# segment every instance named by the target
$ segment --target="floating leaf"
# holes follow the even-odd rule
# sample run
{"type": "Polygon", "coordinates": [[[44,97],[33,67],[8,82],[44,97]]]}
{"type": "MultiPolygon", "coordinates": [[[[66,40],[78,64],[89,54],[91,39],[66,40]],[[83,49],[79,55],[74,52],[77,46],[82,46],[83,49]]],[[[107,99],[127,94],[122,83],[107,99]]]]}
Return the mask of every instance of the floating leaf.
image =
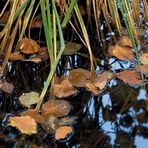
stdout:
{"type": "Polygon", "coordinates": [[[57,140],[59,140],[63,139],[68,138],[68,136],[73,134],[73,129],[69,126],[62,126],[58,128],[55,133],[55,139],[57,140]]]}
{"type": "Polygon", "coordinates": [[[61,98],[70,96],[76,93],[77,92],[76,88],[74,88],[70,82],[68,82],[70,81],[66,79],[64,80],[60,83],[53,83],[52,87],[53,86],[54,95],[57,97],[61,98]]]}
{"type": "Polygon", "coordinates": [[[68,115],[68,114],[70,111],[71,110],[71,106],[69,102],[65,100],[50,100],[48,101],[44,104],[42,106],[42,111],[41,115],[44,117],[49,117],[47,116],[52,115],[58,117],[62,117],[68,115]]]}
{"type": "Polygon", "coordinates": [[[11,53],[9,57],[9,59],[13,61],[18,60],[23,60],[24,58],[22,54],[18,53],[11,53]]]}
{"type": "Polygon", "coordinates": [[[2,85],[1,89],[6,92],[9,93],[11,93],[13,91],[14,87],[14,85],[8,82],[4,81],[3,83],[2,81],[2,85]]]}
{"type": "Polygon", "coordinates": [[[111,56],[115,56],[117,58],[121,60],[130,61],[133,59],[134,59],[134,55],[131,50],[131,49],[126,47],[122,47],[118,45],[114,45],[116,46],[110,46],[108,51],[111,56]]]}
{"type": "Polygon", "coordinates": [[[34,119],[29,116],[21,116],[17,117],[10,117],[9,120],[9,125],[15,127],[21,131],[21,133],[31,135],[31,134],[35,134],[37,131],[37,125],[34,119]]]}
{"type": "Polygon", "coordinates": [[[108,81],[110,81],[114,76],[111,72],[107,71],[105,71],[103,72],[99,74],[98,73],[95,81],[95,84],[93,84],[101,90],[104,89],[108,81]]]}
{"type": "Polygon", "coordinates": [[[57,119],[57,121],[56,121],[58,125],[61,125],[59,126],[64,125],[74,125],[72,124],[76,123],[76,119],[79,117],[65,117],[63,118],[57,119]]]}
{"type": "Polygon", "coordinates": [[[27,116],[27,115],[34,119],[36,119],[34,120],[38,123],[44,123],[45,121],[45,120],[38,112],[40,111],[36,109],[29,109],[22,113],[23,116],[27,116]]]}
{"type": "Polygon", "coordinates": [[[39,93],[31,91],[32,92],[27,93],[23,93],[19,98],[20,103],[25,106],[29,108],[32,107],[30,106],[39,102],[39,93]]]}
{"type": "Polygon", "coordinates": [[[145,53],[141,55],[140,58],[140,62],[143,64],[148,64],[148,53],[145,53]]]}
{"type": "Polygon", "coordinates": [[[26,38],[23,38],[19,43],[20,50],[21,52],[26,54],[30,54],[38,52],[39,48],[39,47],[38,43],[34,40],[26,38]]]}
{"type": "Polygon", "coordinates": [[[125,70],[116,74],[116,77],[120,79],[126,83],[133,85],[138,85],[142,84],[143,81],[139,79],[139,75],[134,71],[130,70],[125,70]]]}
{"type": "Polygon", "coordinates": [[[96,95],[99,95],[102,91],[97,88],[94,84],[95,83],[87,82],[86,84],[86,88],[87,90],[92,92],[96,95]]]}
{"type": "Polygon", "coordinates": [[[48,48],[46,47],[41,47],[40,49],[39,47],[38,53],[38,57],[39,57],[44,60],[50,59],[49,58],[48,48]]]}
{"type": "Polygon", "coordinates": [[[10,14],[10,12],[9,11],[5,11],[5,12],[2,16],[1,18],[0,16],[0,23],[5,24],[6,24],[9,18],[10,14]]]}
{"type": "Polygon", "coordinates": [[[50,134],[54,134],[56,129],[58,125],[56,124],[56,120],[58,120],[57,117],[56,117],[52,115],[48,116],[48,117],[42,125],[42,127],[46,132],[46,133],[50,134]]]}
{"type": "Polygon", "coordinates": [[[91,77],[90,71],[80,68],[72,70],[71,70],[69,74],[69,77],[68,78],[70,82],[71,82],[73,86],[78,87],[85,87],[86,85],[87,80],[90,80],[90,75],[91,77]]]}
{"type": "Polygon", "coordinates": [[[148,75],[148,64],[144,64],[146,65],[139,65],[141,66],[137,65],[136,64],[135,68],[137,72],[141,72],[146,75],[148,75]]]}
{"type": "Polygon", "coordinates": [[[34,58],[30,58],[23,61],[35,62],[33,63],[38,63],[42,61],[40,57],[32,57],[34,58]]]}
{"type": "Polygon", "coordinates": [[[124,47],[127,46],[132,48],[133,46],[131,40],[128,36],[123,36],[119,39],[118,43],[119,45],[124,47]]]}
{"type": "Polygon", "coordinates": [[[42,26],[42,20],[40,18],[36,18],[32,20],[31,24],[31,28],[41,28],[42,26]]]}
{"type": "MultiPolygon", "coordinates": [[[[69,42],[65,41],[65,49],[63,55],[73,55],[74,54],[81,49],[82,45],[77,43],[71,42],[69,42]]],[[[57,41],[57,48],[59,51],[60,47],[60,43],[61,42],[57,41]]]]}

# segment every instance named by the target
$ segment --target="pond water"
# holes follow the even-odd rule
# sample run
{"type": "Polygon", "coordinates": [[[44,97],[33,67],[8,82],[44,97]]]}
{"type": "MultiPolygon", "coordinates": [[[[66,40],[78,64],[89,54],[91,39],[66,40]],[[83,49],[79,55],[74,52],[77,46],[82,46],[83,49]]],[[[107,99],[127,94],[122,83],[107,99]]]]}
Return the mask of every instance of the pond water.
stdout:
{"type": "MultiPolygon", "coordinates": [[[[22,93],[30,90],[41,91],[45,80],[48,74],[48,67],[45,63],[37,64],[30,62],[26,63],[20,62],[15,62],[9,65],[9,70],[5,79],[12,82],[15,86],[13,93],[9,94],[6,93],[1,90],[0,95],[0,147],[13,147],[34,148],[38,147],[69,148],[99,148],[97,147],[106,148],[117,147],[130,148],[128,147],[135,148],[133,147],[142,148],[147,148],[148,140],[148,97],[147,92],[148,86],[147,84],[135,87],[133,87],[115,79],[111,80],[107,85],[107,89],[103,93],[98,96],[96,96],[84,89],[80,89],[78,93],[72,97],[64,98],[69,101],[70,101],[73,106],[69,116],[77,116],[78,118],[73,126],[74,131],[74,135],[67,137],[67,139],[55,141],[53,134],[47,134],[39,124],[38,129],[38,133],[34,135],[29,136],[23,135],[15,128],[7,126],[8,121],[7,121],[10,116],[19,114],[26,109],[19,103],[18,98],[22,93]],[[44,70],[45,64],[46,68],[44,70]]],[[[131,67],[131,63],[118,61],[113,58],[109,58],[110,69],[113,71],[124,69],[127,69],[131,67]]],[[[76,59],[73,65],[73,58],[78,59],[77,55],[76,57],[70,58],[69,59],[68,69],[74,68],[78,67],[79,62],[76,59]]],[[[96,71],[100,71],[101,69],[99,65],[96,69],[96,71]]],[[[60,72],[63,73],[62,69],[58,68],[60,72]]],[[[100,62],[104,64],[104,61],[100,62]]],[[[47,100],[47,97],[44,99],[47,100]]],[[[67,70],[67,74],[69,70],[67,70]]]]}

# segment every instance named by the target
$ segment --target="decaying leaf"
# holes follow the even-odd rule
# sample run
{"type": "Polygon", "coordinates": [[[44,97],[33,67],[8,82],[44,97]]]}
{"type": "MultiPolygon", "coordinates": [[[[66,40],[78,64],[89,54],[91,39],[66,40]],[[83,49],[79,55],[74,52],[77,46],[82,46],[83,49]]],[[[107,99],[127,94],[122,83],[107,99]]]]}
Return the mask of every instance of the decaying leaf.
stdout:
{"type": "Polygon", "coordinates": [[[71,125],[75,124],[78,117],[64,117],[56,120],[57,124],[61,126],[62,125],[71,125]]]}
{"type": "Polygon", "coordinates": [[[35,62],[33,63],[38,63],[42,61],[40,57],[32,57],[34,58],[30,58],[23,61],[35,62]]]}
{"type": "Polygon", "coordinates": [[[112,73],[108,71],[104,71],[104,72],[97,74],[96,79],[94,85],[100,89],[100,90],[104,89],[107,83],[108,82],[114,77],[113,73],[112,73]]]}
{"type": "Polygon", "coordinates": [[[32,92],[27,93],[23,93],[19,98],[20,103],[25,106],[29,108],[31,107],[31,105],[38,103],[39,99],[39,93],[31,91],[32,92]]]}
{"type": "Polygon", "coordinates": [[[131,40],[128,36],[123,36],[119,39],[118,44],[123,47],[124,47],[128,46],[126,47],[131,47],[132,49],[133,46],[131,40]]]}
{"type": "Polygon", "coordinates": [[[138,74],[134,71],[130,70],[125,70],[116,74],[116,77],[120,79],[126,83],[130,84],[131,85],[139,85],[143,83],[143,82],[140,78],[138,74]]]}
{"type": "Polygon", "coordinates": [[[4,81],[3,83],[2,81],[2,85],[1,89],[6,92],[9,93],[11,93],[13,91],[14,87],[14,85],[8,82],[4,81]]]}
{"type": "Polygon", "coordinates": [[[34,18],[31,23],[31,28],[41,28],[42,26],[42,20],[39,18],[34,18]]]}
{"type": "Polygon", "coordinates": [[[55,116],[56,117],[62,117],[68,115],[69,111],[70,113],[71,107],[71,106],[69,102],[65,100],[50,100],[48,101],[44,104],[42,106],[42,111],[41,115],[45,118],[50,116],[51,115],[55,116]]]}
{"type": "Polygon", "coordinates": [[[68,78],[70,82],[71,82],[73,86],[78,87],[85,87],[86,85],[87,80],[91,80],[90,79],[91,74],[90,71],[80,68],[72,70],[71,70],[69,74],[69,77],[68,78]]]}
{"type": "Polygon", "coordinates": [[[34,40],[26,38],[23,38],[19,43],[20,50],[21,52],[26,54],[30,54],[38,52],[39,48],[40,48],[37,42],[34,40]]]}
{"type": "Polygon", "coordinates": [[[48,48],[46,47],[41,47],[40,49],[39,47],[38,53],[38,57],[39,57],[44,60],[50,59],[49,58],[48,48]]]}
{"type": "Polygon", "coordinates": [[[34,119],[29,116],[20,116],[16,117],[10,117],[9,120],[9,125],[15,127],[21,131],[21,133],[31,135],[31,134],[35,134],[37,131],[37,125],[34,119]]]}
{"type": "Polygon", "coordinates": [[[13,61],[18,60],[23,60],[24,58],[22,54],[18,53],[11,53],[9,57],[9,59],[13,61]]]}
{"type": "Polygon", "coordinates": [[[86,88],[87,90],[92,92],[96,95],[98,95],[103,91],[99,90],[99,88],[98,88],[93,84],[95,83],[87,82],[86,84],[86,88]]]}
{"type": "Polygon", "coordinates": [[[145,53],[141,55],[140,58],[140,62],[143,64],[148,64],[148,53],[145,53]]]}
{"type": "Polygon", "coordinates": [[[148,64],[144,64],[146,65],[139,65],[141,66],[137,65],[136,64],[135,68],[137,72],[141,72],[146,75],[148,75],[148,64]]]}
{"type": "Polygon", "coordinates": [[[73,134],[73,129],[69,126],[62,126],[58,128],[55,133],[55,139],[57,140],[59,140],[63,139],[68,138],[68,136],[73,134]]]}
{"type": "Polygon", "coordinates": [[[44,123],[45,121],[45,120],[38,112],[40,111],[36,109],[29,109],[27,110],[20,115],[27,116],[28,115],[29,116],[34,119],[36,119],[34,120],[38,123],[44,123]]]}
{"type": "MultiPolygon", "coordinates": [[[[78,43],[71,42],[65,41],[65,49],[63,55],[72,55],[79,51],[81,49],[82,45],[78,43]]],[[[60,43],[61,42],[57,41],[57,48],[59,51],[60,47],[60,43]]]]}
{"type": "Polygon", "coordinates": [[[133,54],[131,49],[126,47],[122,47],[116,44],[115,46],[110,46],[108,51],[111,56],[115,56],[117,58],[121,60],[130,61],[133,59],[134,59],[134,54],[133,54]]]}
{"type": "Polygon", "coordinates": [[[2,16],[1,18],[0,16],[0,23],[5,24],[6,24],[8,20],[10,15],[10,11],[5,11],[5,12],[2,16]]]}
{"type": "Polygon", "coordinates": [[[72,95],[76,93],[77,93],[76,87],[75,89],[70,82],[68,82],[70,81],[66,79],[64,80],[60,83],[54,83],[52,84],[54,95],[59,98],[67,97],[72,95]]]}

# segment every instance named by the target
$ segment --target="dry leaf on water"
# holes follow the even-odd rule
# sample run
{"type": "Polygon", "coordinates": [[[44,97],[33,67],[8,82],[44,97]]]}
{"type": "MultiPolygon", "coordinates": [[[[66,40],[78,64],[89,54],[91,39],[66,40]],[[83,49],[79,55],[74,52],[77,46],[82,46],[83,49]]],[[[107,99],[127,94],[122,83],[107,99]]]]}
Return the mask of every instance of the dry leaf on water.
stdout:
{"type": "Polygon", "coordinates": [[[96,95],[98,95],[103,91],[99,90],[99,88],[98,88],[93,84],[95,83],[87,82],[86,84],[86,88],[87,90],[92,92],[96,95]]]}
{"type": "Polygon", "coordinates": [[[9,125],[15,127],[21,131],[21,133],[31,135],[31,134],[35,134],[37,131],[37,125],[34,119],[29,116],[20,116],[16,117],[10,117],[9,120],[9,125]]]}
{"type": "Polygon", "coordinates": [[[37,42],[34,40],[26,38],[23,38],[19,43],[20,50],[21,52],[26,54],[30,54],[38,52],[39,48],[40,48],[37,42]]]}
{"type": "Polygon", "coordinates": [[[141,72],[146,75],[148,75],[148,64],[144,64],[146,65],[140,65],[142,66],[136,65],[135,68],[137,72],[141,72]]]}
{"type": "Polygon", "coordinates": [[[129,70],[124,70],[124,71],[117,73],[116,76],[119,80],[120,79],[126,83],[130,84],[131,85],[138,85],[142,84],[143,81],[139,79],[141,78],[139,76],[135,71],[129,70]]]}
{"type": "Polygon", "coordinates": [[[148,53],[145,53],[141,55],[140,58],[139,58],[141,63],[144,64],[148,64],[148,53]]]}
{"type": "Polygon", "coordinates": [[[65,100],[50,100],[48,101],[44,104],[42,106],[42,110],[41,115],[46,118],[47,117],[49,117],[51,115],[58,117],[62,117],[68,115],[69,111],[70,113],[71,107],[71,106],[69,102],[65,100]]]}
{"type": "Polygon", "coordinates": [[[131,40],[128,36],[123,36],[119,39],[118,43],[119,45],[125,47],[125,46],[130,47],[132,48],[133,46],[131,40]]]}
{"type": "Polygon", "coordinates": [[[72,95],[76,93],[77,93],[76,87],[75,89],[70,82],[68,82],[70,81],[66,79],[64,80],[60,83],[54,83],[52,84],[54,95],[59,98],[67,97],[72,95]]]}
{"type": "Polygon", "coordinates": [[[40,111],[36,109],[29,109],[22,113],[23,116],[27,116],[27,115],[34,119],[36,119],[34,120],[38,123],[44,123],[45,121],[45,120],[38,112],[40,111]]]}
{"type": "Polygon", "coordinates": [[[70,82],[71,82],[73,86],[78,87],[85,87],[86,85],[87,80],[91,80],[90,79],[91,74],[90,71],[80,68],[79,69],[75,69],[70,71],[68,78],[70,82]]]}
{"type": "Polygon", "coordinates": [[[114,76],[114,74],[108,71],[104,71],[104,72],[97,74],[96,79],[94,85],[100,89],[100,90],[104,89],[108,81],[109,82],[114,76]]]}
{"type": "Polygon", "coordinates": [[[13,91],[14,87],[14,85],[5,81],[3,82],[2,83],[1,89],[6,92],[9,93],[11,93],[13,91]]]}
{"type": "Polygon", "coordinates": [[[20,103],[25,106],[29,108],[32,106],[30,105],[37,104],[39,101],[39,93],[31,91],[32,92],[27,93],[23,93],[19,98],[20,103]]]}
{"type": "Polygon", "coordinates": [[[56,140],[60,140],[63,139],[68,138],[68,136],[73,134],[73,130],[72,127],[68,126],[62,126],[58,128],[55,133],[55,138],[56,140]]]}
{"type": "Polygon", "coordinates": [[[13,61],[18,60],[23,60],[24,58],[22,54],[18,53],[11,53],[9,57],[9,59],[13,61]]]}
{"type": "Polygon", "coordinates": [[[34,58],[30,58],[23,61],[35,62],[33,63],[38,63],[42,61],[40,57],[32,57],[34,58]]]}
{"type": "Polygon", "coordinates": [[[134,54],[133,54],[131,49],[126,47],[122,47],[116,44],[115,46],[110,46],[108,51],[111,56],[115,56],[117,58],[121,60],[130,61],[133,59],[134,59],[134,54]]]}
{"type": "Polygon", "coordinates": [[[42,19],[38,18],[34,18],[31,23],[31,28],[41,28],[42,26],[42,19]]]}

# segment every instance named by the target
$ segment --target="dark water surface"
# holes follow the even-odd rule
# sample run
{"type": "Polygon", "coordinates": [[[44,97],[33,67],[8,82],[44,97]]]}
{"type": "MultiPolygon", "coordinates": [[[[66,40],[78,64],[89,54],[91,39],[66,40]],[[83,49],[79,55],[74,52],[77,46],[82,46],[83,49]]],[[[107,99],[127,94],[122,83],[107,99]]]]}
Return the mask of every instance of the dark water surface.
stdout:
{"type": "MultiPolygon", "coordinates": [[[[19,115],[21,111],[27,110],[18,102],[18,97],[24,92],[32,90],[41,92],[44,82],[48,74],[48,67],[44,68],[46,63],[42,63],[38,65],[30,62],[26,63],[20,62],[14,62],[13,64],[9,64],[9,70],[6,77],[6,80],[11,82],[15,85],[15,89],[12,94],[4,93],[1,89],[0,94],[0,147],[20,147],[27,148],[46,147],[61,148],[59,147],[68,148],[80,148],[78,147],[87,148],[109,148],[113,147],[118,148],[147,148],[148,142],[148,98],[147,93],[148,85],[133,87],[123,83],[123,82],[114,79],[107,84],[107,90],[99,96],[95,96],[89,92],[84,89],[80,89],[77,95],[65,99],[70,101],[73,107],[70,116],[77,116],[78,118],[77,122],[73,125],[74,131],[74,135],[62,141],[55,141],[53,135],[48,134],[42,129],[40,125],[38,127],[38,134],[29,136],[22,135],[19,131],[12,127],[7,126],[7,120],[10,116],[14,115],[19,115]]],[[[114,63],[110,65],[110,69],[113,71],[119,70],[125,68],[127,69],[131,67],[131,63],[118,61],[116,62],[112,62],[116,59],[109,59],[109,63],[114,63]]],[[[70,63],[68,68],[71,69],[71,66],[75,68],[77,67],[79,63],[74,64],[70,63]]],[[[99,65],[95,71],[100,71],[101,69],[99,65]]],[[[64,73],[63,71],[59,69],[59,73],[64,73]]],[[[72,62],[71,57],[69,61],[72,62]]],[[[44,99],[47,100],[48,96],[44,99]]]]}

